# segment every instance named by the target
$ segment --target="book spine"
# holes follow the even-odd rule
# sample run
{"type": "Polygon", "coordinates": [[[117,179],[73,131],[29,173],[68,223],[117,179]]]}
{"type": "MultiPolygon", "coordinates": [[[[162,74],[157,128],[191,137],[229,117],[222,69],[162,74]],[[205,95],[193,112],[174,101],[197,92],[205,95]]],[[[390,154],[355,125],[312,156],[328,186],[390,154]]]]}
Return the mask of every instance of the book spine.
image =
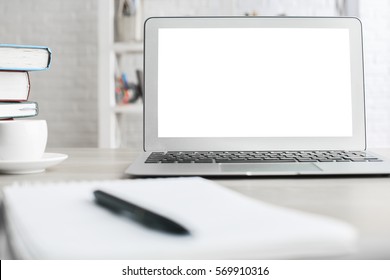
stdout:
{"type": "Polygon", "coordinates": [[[48,53],[48,62],[47,66],[45,70],[49,69],[51,65],[52,59],[52,53],[50,48],[46,47],[46,49],[48,53]]]}
{"type": "Polygon", "coordinates": [[[31,85],[30,79],[29,72],[26,71],[25,74],[26,72],[27,84],[28,90],[26,99],[22,101],[27,101],[30,95],[31,85]]]}

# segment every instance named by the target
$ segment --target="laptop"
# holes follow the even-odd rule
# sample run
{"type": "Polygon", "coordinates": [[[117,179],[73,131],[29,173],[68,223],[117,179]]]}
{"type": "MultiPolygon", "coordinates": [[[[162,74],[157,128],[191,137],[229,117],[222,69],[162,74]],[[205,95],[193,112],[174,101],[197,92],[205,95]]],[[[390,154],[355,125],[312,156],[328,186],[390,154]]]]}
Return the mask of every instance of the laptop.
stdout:
{"type": "Polygon", "coordinates": [[[390,163],[386,159],[366,151],[362,32],[361,22],[356,18],[320,17],[162,17],[149,19],[145,22],[144,61],[144,151],[127,169],[126,173],[135,176],[242,176],[385,174],[390,174],[390,163]]]}

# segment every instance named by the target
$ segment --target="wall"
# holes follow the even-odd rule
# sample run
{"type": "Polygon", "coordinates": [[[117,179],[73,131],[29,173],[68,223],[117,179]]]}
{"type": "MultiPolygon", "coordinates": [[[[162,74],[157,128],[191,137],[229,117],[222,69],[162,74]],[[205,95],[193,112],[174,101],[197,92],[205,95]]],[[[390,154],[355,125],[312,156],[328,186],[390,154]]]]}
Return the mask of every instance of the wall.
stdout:
{"type": "Polygon", "coordinates": [[[359,14],[362,21],[363,26],[365,65],[365,78],[367,117],[368,145],[371,147],[390,147],[390,15],[390,1],[386,0],[360,0],[359,14]]]}
{"type": "Polygon", "coordinates": [[[315,0],[311,1],[305,0],[275,0],[271,1],[263,0],[201,0],[197,1],[185,0],[173,0],[169,1],[153,0],[145,0],[145,6],[146,16],[156,16],[179,15],[187,16],[192,15],[243,15],[247,13],[253,14],[254,13],[261,16],[282,14],[291,15],[335,15],[335,0],[315,0]]]}
{"type": "MultiPolygon", "coordinates": [[[[53,52],[53,63],[50,71],[31,73],[31,99],[39,102],[41,111],[39,117],[49,120],[49,146],[80,146],[97,146],[97,0],[74,0],[60,1],[36,0],[32,1],[22,0],[0,0],[2,15],[0,19],[0,43],[38,44],[50,46],[53,52]]],[[[390,146],[390,31],[390,2],[386,0],[360,0],[359,13],[363,22],[364,34],[368,146],[390,146]]],[[[145,0],[145,16],[180,15],[224,15],[254,13],[261,15],[285,14],[290,15],[338,15],[336,0],[272,0],[201,0],[197,1],[185,0],[145,0]]],[[[134,58],[129,58],[125,63],[129,68],[142,66],[142,56],[134,58]]]]}
{"type": "Polygon", "coordinates": [[[53,57],[51,69],[47,71],[30,73],[31,85],[30,99],[39,103],[40,113],[38,118],[47,120],[49,128],[48,146],[54,147],[87,146],[97,146],[97,140],[97,7],[97,0],[74,0],[60,1],[36,0],[32,1],[22,0],[0,0],[0,5],[2,13],[0,19],[0,43],[7,43],[46,45],[50,47],[53,53],[53,57]]]}

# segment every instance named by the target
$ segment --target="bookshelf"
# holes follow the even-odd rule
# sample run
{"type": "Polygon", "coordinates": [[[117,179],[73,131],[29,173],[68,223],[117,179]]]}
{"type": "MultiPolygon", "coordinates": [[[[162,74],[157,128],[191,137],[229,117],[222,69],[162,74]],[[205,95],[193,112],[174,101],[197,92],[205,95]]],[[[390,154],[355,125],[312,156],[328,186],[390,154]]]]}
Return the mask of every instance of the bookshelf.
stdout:
{"type": "MultiPolygon", "coordinates": [[[[124,115],[129,115],[130,119],[133,114],[142,115],[142,102],[138,102],[133,104],[117,105],[115,99],[115,79],[116,63],[123,56],[142,55],[143,51],[143,42],[139,39],[140,34],[135,35],[138,40],[126,41],[115,41],[115,11],[116,7],[115,0],[99,0],[98,5],[98,146],[102,148],[119,148],[121,145],[121,127],[123,127],[124,115]]],[[[138,0],[138,5],[141,7],[140,11],[142,11],[143,0],[138,0]]],[[[136,26],[139,33],[142,27],[136,26]]],[[[143,16],[139,12],[137,16],[143,16]]],[[[141,22],[139,19],[137,22],[141,22]]]]}

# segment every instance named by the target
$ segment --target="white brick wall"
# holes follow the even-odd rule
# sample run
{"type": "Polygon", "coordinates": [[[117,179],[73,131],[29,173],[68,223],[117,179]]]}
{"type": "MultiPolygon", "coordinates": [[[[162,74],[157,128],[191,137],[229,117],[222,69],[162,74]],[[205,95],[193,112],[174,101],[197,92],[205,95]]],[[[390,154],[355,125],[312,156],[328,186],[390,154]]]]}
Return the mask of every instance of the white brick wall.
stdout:
{"type": "Polygon", "coordinates": [[[360,0],[360,16],[363,26],[365,65],[365,79],[367,116],[368,144],[369,147],[390,147],[390,1],[386,0],[360,0]]]}
{"type": "Polygon", "coordinates": [[[214,15],[242,15],[255,12],[258,15],[275,15],[279,14],[294,15],[335,15],[335,0],[271,0],[200,0],[196,1],[188,0],[173,0],[169,1],[165,0],[145,0],[145,16],[167,16],[214,15]]]}
{"type": "Polygon", "coordinates": [[[97,0],[68,0],[64,1],[58,0],[36,0],[32,1],[24,0],[0,0],[1,13],[0,22],[0,43],[9,43],[45,45],[50,47],[53,53],[52,67],[48,71],[31,73],[31,88],[30,99],[39,103],[40,111],[39,118],[48,120],[49,132],[48,146],[54,147],[83,146],[97,146],[97,140],[97,7],[97,0]]]}
{"type": "MultiPolygon", "coordinates": [[[[69,0],[65,1],[55,0],[0,0],[2,14],[0,18],[0,43],[38,44],[51,46],[53,53],[53,63],[50,71],[33,73],[31,77],[32,86],[31,99],[39,102],[41,111],[40,118],[48,119],[49,129],[49,146],[97,146],[97,0],[69,0]]],[[[359,10],[364,29],[367,117],[369,146],[390,146],[390,8],[390,0],[360,0],[359,10]]],[[[278,14],[297,15],[337,15],[335,0],[201,0],[197,1],[187,0],[145,0],[145,17],[169,15],[238,15],[255,12],[259,15],[274,15],[278,14]]],[[[130,68],[142,66],[142,55],[125,61],[130,68]]],[[[140,129],[131,129],[136,136],[127,142],[132,145],[135,139],[140,139],[140,129]]]]}

